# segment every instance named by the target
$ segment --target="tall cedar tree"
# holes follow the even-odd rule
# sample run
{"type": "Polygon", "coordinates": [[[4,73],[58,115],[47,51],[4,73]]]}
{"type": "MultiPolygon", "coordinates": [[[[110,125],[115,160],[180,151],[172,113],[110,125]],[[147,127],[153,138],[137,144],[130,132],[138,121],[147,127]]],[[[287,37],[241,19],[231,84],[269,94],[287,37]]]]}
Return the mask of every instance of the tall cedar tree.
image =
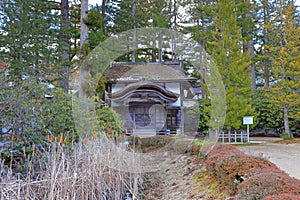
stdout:
{"type": "Polygon", "coordinates": [[[0,42],[1,46],[0,51],[0,59],[6,62],[10,68],[10,74],[14,80],[15,84],[23,76],[30,76],[37,79],[42,77],[46,74],[50,74],[50,70],[49,66],[53,66],[56,63],[58,54],[56,47],[58,42],[57,30],[58,24],[58,20],[57,13],[51,11],[48,7],[52,4],[41,0],[30,0],[26,1],[18,0],[13,1],[7,0],[2,0],[0,3],[1,21],[0,26],[0,42]]]}
{"type": "Polygon", "coordinates": [[[272,19],[276,18],[275,17],[276,11],[278,9],[274,1],[266,0],[260,0],[256,2],[255,11],[256,9],[256,22],[255,39],[254,43],[256,46],[256,53],[254,57],[256,68],[257,78],[260,82],[257,82],[257,87],[268,87],[276,80],[271,76],[270,71],[272,67],[272,53],[268,51],[267,47],[275,43],[277,39],[276,38],[276,32],[272,31],[272,29],[276,24],[272,23],[272,19]]]}
{"type": "Polygon", "coordinates": [[[60,59],[61,65],[60,63],[59,76],[59,85],[63,90],[66,93],[68,93],[69,87],[69,83],[70,63],[70,28],[71,22],[70,24],[69,9],[69,1],[67,0],[61,0],[60,5],[60,9],[61,13],[60,18],[60,28],[59,43],[60,59]]]}
{"type": "Polygon", "coordinates": [[[269,96],[274,104],[280,106],[283,111],[284,124],[285,132],[290,135],[290,125],[289,118],[297,118],[299,121],[300,115],[300,90],[299,92],[300,84],[300,27],[296,27],[295,12],[295,7],[293,3],[284,4],[282,1],[279,6],[279,10],[278,15],[276,18],[277,20],[273,23],[279,24],[273,31],[278,33],[276,38],[278,42],[277,45],[271,46],[269,48],[272,53],[273,67],[271,70],[272,75],[276,81],[274,86],[268,88],[269,96]]]}
{"type": "Polygon", "coordinates": [[[199,65],[200,65],[197,69],[192,75],[200,79],[200,83],[202,88],[202,98],[207,98],[207,94],[206,77],[205,75],[207,70],[205,64],[204,64],[207,58],[205,49],[206,49],[208,41],[212,41],[212,37],[211,33],[214,29],[213,20],[213,16],[211,11],[211,7],[214,3],[216,1],[212,0],[203,1],[195,0],[191,0],[191,3],[195,6],[190,6],[189,12],[191,16],[190,20],[187,22],[195,25],[193,26],[189,26],[185,27],[186,31],[191,33],[193,37],[193,39],[197,41],[200,45],[201,46],[200,51],[200,57],[199,55],[200,60],[199,65]]]}
{"type": "Polygon", "coordinates": [[[251,100],[249,96],[251,91],[251,77],[249,76],[250,70],[250,61],[249,52],[243,52],[243,39],[241,33],[241,28],[238,24],[238,7],[241,4],[237,4],[235,0],[223,0],[217,2],[212,8],[214,28],[215,28],[212,34],[213,41],[209,43],[209,52],[218,68],[221,75],[222,76],[226,91],[226,97],[227,105],[225,125],[228,130],[232,128],[237,129],[241,128],[243,116],[253,114],[253,109],[250,104],[251,100]]]}

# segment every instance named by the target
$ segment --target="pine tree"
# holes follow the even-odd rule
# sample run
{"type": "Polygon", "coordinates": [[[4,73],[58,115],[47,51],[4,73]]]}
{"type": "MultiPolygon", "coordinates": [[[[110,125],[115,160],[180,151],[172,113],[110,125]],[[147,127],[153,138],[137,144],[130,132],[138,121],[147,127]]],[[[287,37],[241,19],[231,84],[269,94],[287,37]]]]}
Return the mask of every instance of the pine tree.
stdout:
{"type": "Polygon", "coordinates": [[[209,43],[208,50],[218,68],[221,75],[222,76],[226,91],[226,99],[227,105],[225,125],[228,129],[234,128],[235,129],[239,129],[242,124],[242,116],[253,114],[253,110],[250,103],[251,101],[250,95],[251,89],[251,80],[249,75],[250,69],[250,63],[249,52],[243,52],[243,39],[240,26],[238,24],[238,4],[233,0],[223,0],[218,2],[213,6],[212,13],[214,26],[215,30],[212,34],[213,41],[209,43]]]}
{"type": "MultiPolygon", "coordinates": [[[[249,52],[250,57],[252,61],[254,56],[254,32],[255,26],[254,21],[256,17],[254,12],[255,4],[250,0],[246,0],[248,1],[242,1],[238,3],[238,9],[237,7],[238,13],[238,24],[241,28],[241,33],[243,40],[243,52],[249,52]]],[[[256,71],[254,63],[252,62],[251,64],[250,74],[251,78],[251,87],[254,92],[256,89],[256,71]]]]}
{"type": "Polygon", "coordinates": [[[24,75],[38,78],[43,76],[48,73],[50,73],[49,66],[57,62],[58,54],[56,47],[58,40],[57,30],[58,20],[57,13],[51,11],[48,7],[52,7],[51,3],[40,0],[30,0],[26,1],[18,0],[15,1],[5,0],[0,1],[0,7],[2,19],[0,35],[1,35],[0,40],[1,45],[0,54],[0,59],[6,62],[10,68],[10,75],[15,77],[17,81],[24,75]]]}
{"type": "Polygon", "coordinates": [[[70,34],[70,29],[71,23],[70,25],[69,8],[69,1],[67,0],[61,0],[60,7],[60,13],[61,11],[60,17],[59,48],[60,61],[59,72],[59,86],[64,89],[62,90],[66,93],[68,93],[69,88],[69,84],[70,64],[70,39],[71,41],[70,34]]]}
{"type": "Polygon", "coordinates": [[[206,82],[207,84],[206,75],[207,69],[205,65],[207,59],[206,54],[207,43],[213,39],[211,33],[214,28],[212,12],[212,5],[216,2],[213,0],[206,1],[198,0],[191,0],[190,3],[194,6],[190,6],[189,12],[191,16],[190,20],[186,22],[195,25],[190,27],[185,28],[186,31],[191,33],[194,39],[199,43],[200,47],[199,65],[193,75],[199,78],[202,89],[202,97],[207,98],[206,94],[207,90],[206,82]]]}
{"type": "Polygon", "coordinates": [[[284,116],[284,124],[285,132],[291,137],[290,128],[290,118],[295,118],[300,119],[299,115],[300,97],[299,86],[300,88],[300,27],[296,27],[295,13],[295,7],[293,2],[280,2],[278,7],[279,11],[276,20],[276,24],[279,24],[272,31],[276,32],[277,38],[276,36],[277,44],[269,47],[271,54],[272,52],[273,67],[271,70],[272,75],[275,80],[274,86],[271,87],[267,90],[270,92],[268,96],[270,97],[274,104],[282,108],[284,116]]]}
{"type": "Polygon", "coordinates": [[[114,22],[114,32],[121,32],[131,30],[133,27],[133,18],[132,14],[134,4],[135,6],[135,12],[134,17],[136,21],[136,28],[140,28],[145,27],[149,24],[148,19],[149,21],[149,15],[147,15],[148,6],[149,6],[147,1],[137,0],[134,1],[130,0],[115,0],[112,2],[120,7],[117,11],[114,22]]]}
{"type": "Polygon", "coordinates": [[[271,52],[269,52],[267,47],[272,44],[276,43],[276,33],[272,31],[272,27],[277,25],[271,21],[275,18],[276,10],[277,12],[276,2],[272,0],[260,0],[256,2],[255,11],[256,9],[256,16],[256,28],[254,37],[256,38],[253,44],[257,46],[256,53],[254,57],[254,61],[256,66],[256,70],[257,76],[260,81],[258,87],[264,86],[265,87],[269,87],[272,82],[274,81],[271,76],[270,71],[272,67],[272,63],[271,52]]]}

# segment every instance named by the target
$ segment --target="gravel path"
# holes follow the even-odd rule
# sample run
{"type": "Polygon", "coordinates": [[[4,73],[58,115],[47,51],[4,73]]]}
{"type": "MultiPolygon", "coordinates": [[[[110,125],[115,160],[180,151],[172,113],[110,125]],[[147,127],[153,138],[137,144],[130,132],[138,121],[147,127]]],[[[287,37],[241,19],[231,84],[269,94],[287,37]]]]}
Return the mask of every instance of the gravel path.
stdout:
{"type": "Polygon", "coordinates": [[[256,145],[244,146],[238,146],[238,150],[239,149],[249,155],[252,155],[262,157],[267,159],[275,164],[281,169],[287,173],[292,177],[296,177],[294,178],[300,179],[300,143],[288,144],[281,144],[265,142],[266,143],[261,143],[256,145]]]}

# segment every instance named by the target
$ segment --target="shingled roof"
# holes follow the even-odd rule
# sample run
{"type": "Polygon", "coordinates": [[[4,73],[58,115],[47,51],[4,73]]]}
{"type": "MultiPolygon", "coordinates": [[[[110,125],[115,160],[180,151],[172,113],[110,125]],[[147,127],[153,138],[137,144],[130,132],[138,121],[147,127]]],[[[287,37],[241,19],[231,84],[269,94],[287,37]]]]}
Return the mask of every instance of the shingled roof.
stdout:
{"type": "Polygon", "coordinates": [[[106,78],[108,82],[134,82],[142,80],[146,80],[155,82],[158,81],[176,81],[192,79],[185,75],[179,62],[173,63],[135,63],[123,62],[121,63],[112,63],[110,69],[109,67],[106,73],[106,78]]]}

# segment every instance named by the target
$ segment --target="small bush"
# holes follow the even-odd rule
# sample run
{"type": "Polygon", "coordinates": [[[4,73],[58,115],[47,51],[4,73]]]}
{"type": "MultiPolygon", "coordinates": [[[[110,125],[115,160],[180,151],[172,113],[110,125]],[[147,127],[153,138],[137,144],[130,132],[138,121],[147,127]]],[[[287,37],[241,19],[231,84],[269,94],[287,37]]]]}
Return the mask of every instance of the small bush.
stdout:
{"type": "MultiPolygon", "coordinates": [[[[285,193],[289,193],[289,195],[300,195],[300,181],[296,179],[290,177],[286,174],[282,172],[274,172],[270,170],[269,172],[259,173],[251,177],[239,185],[237,195],[238,199],[242,199],[243,197],[247,197],[247,199],[262,199],[269,196],[276,195],[280,195],[285,193]]],[[[287,195],[283,195],[282,198],[285,196],[287,195]]],[[[269,199],[271,198],[270,196],[269,199]]]]}
{"type": "Polygon", "coordinates": [[[294,138],[292,134],[289,134],[285,132],[279,135],[281,137],[279,138],[288,139],[293,139],[294,138]]]}
{"type": "Polygon", "coordinates": [[[200,152],[201,146],[195,145],[197,144],[191,144],[193,145],[189,148],[188,153],[188,155],[195,156],[199,156],[200,152]]]}
{"type": "Polygon", "coordinates": [[[162,136],[158,135],[160,136],[156,136],[150,137],[140,138],[141,142],[142,148],[145,147],[154,147],[158,148],[163,147],[171,142],[172,138],[168,136],[162,136]]]}
{"type": "Polygon", "coordinates": [[[168,136],[164,136],[159,135],[159,136],[144,137],[132,136],[128,137],[127,140],[131,146],[128,147],[135,151],[146,153],[150,152],[151,151],[156,150],[170,144],[173,139],[173,138],[168,136]]]}
{"type": "Polygon", "coordinates": [[[172,147],[174,151],[180,154],[183,154],[188,152],[192,145],[192,142],[190,140],[180,139],[178,140],[177,140],[174,142],[173,147],[172,147]]]}
{"type": "MultiPolygon", "coordinates": [[[[231,191],[231,194],[235,194],[238,190],[237,184],[233,182],[236,174],[243,175],[246,179],[243,183],[239,185],[239,191],[241,195],[245,197],[248,193],[244,191],[248,191],[247,187],[249,187],[250,194],[252,190],[249,185],[245,185],[246,181],[248,184],[248,179],[251,180],[250,178],[255,177],[259,178],[261,174],[267,174],[271,173],[276,174],[280,174],[283,176],[288,176],[274,164],[266,160],[256,157],[248,156],[240,151],[236,147],[230,146],[232,145],[217,144],[213,150],[209,153],[205,161],[206,167],[210,175],[214,178],[221,183],[222,189],[231,191]]],[[[262,190],[258,192],[263,192],[262,190]]],[[[275,180],[273,176],[273,180],[275,180]]]]}

